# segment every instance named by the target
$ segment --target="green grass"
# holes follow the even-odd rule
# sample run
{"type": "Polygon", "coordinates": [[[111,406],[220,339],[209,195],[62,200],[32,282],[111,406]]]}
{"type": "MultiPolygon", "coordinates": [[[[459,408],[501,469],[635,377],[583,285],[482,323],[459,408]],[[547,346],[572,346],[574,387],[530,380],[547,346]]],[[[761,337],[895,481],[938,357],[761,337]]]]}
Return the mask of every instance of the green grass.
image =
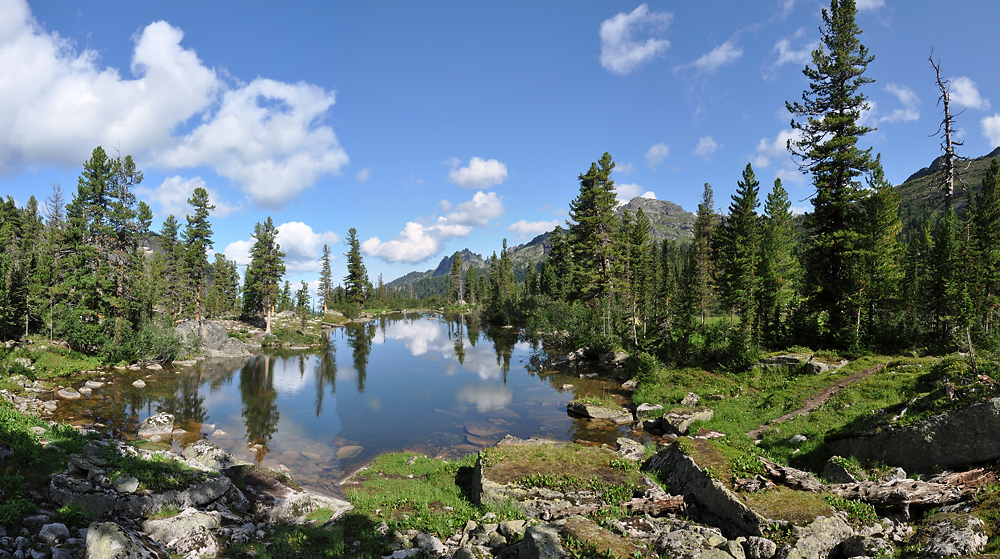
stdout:
{"type": "Polygon", "coordinates": [[[109,477],[114,481],[127,474],[138,478],[140,489],[147,489],[157,492],[178,489],[183,489],[193,484],[203,482],[219,474],[192,468],[180,462],[167,458],[161,454],[153,454],[148,458],[140,456],[133,457],[120,455],[115,449],[108,447],[105,452],[105,457],[109,462],[112,473],[109,477]]]}
{"type": "Polygon", "coordinates": [[[22,374],[32,379],[44,379],[70,375],[85,371],[97,369],[102,366],[102,361],[97,357],[84,355],[59,346],[40,341],[33,344],[20,347],[7,355],[0,365],[0,373],[11,374],[22,374]],[[26,358],[32,361],[34,371],[22,368],[13,361],[18,358],[26,358]]]}

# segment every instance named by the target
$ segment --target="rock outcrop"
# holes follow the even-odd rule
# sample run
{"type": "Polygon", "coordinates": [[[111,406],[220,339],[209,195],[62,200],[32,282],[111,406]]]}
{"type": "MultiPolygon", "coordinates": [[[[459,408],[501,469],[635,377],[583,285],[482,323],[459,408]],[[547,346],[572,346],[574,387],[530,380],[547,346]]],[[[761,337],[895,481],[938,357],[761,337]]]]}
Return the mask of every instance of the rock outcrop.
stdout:
{"type": "Polygon", "coordinates": [[[176,335],[209,357],[247,357],[251,355],[250,346],[238,339],[229,337],[226,327],[220,322],[205,320],[198,321],[192,320],[187,320],[174,327],[176,335]]]}
{"type": "Polygon", "coordinates": [[[953,411],[936,415],[909,425],[895,427],[887,426],[876,431],[847,436],[828,437],[826,443],[829,451],[842,456],[854,456],[862,462],[874,460],[901,467],[907,471],[928,472],[937,467],[955,468],[1000,460],[1000,439],[994,435],[1000,430],[1000,398],[994,398],[953,411]]]}

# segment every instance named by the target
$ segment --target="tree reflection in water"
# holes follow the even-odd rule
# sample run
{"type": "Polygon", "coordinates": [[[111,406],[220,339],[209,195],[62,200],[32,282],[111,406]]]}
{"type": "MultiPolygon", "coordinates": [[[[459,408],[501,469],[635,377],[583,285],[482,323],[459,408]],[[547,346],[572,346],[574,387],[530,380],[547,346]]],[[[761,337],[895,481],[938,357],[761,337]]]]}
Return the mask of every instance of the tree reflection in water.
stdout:
{"type": "Polygon", "coordinates": [[[362,324],[350,324],[345,326],[346,340],[347,345],[352,349],[353,364],[357,374],[357,384],[359,393],[364,393],[368,362],[371,351],[372,341],[377,331],[377,324],[373,322],[367,322],[362,324]]]}
{"type": "Polygon", "coordinates": [[[279,417],[277,402],[278,394],[273,385],[273,366],[270,355],[264,354],[248,361],[240,373],[240,391],[242,399],[242,414],[247,433],[248,444],[254,447],[255,458],[259,463],[269,451],[268,445],[277,428],[279,417]]]}
{"type": "Polygon", "coordinates": [[[319,356],[320,360],[316,378],[316,417],[322,416],[323,402],[327,384],[329,384],[331,396],[336,394],[336,375],[337,371],[336,358],[336,348],[335,339],[331,336],[331,332],[327,331],[324,336],[325,343],[319,356]]]}

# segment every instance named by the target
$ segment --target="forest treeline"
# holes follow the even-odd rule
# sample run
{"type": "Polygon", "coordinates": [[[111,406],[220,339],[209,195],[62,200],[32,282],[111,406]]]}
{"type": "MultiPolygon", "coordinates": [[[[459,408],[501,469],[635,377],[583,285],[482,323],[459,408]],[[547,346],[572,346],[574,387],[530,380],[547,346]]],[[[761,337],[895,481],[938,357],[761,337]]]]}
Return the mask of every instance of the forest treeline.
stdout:
{"type": "MultiPolygon", "coordinates": [[[[874,80],[864,74],[873,57],[861,42],[854,2],[834,0],[824,14],[821,41],[803,72],[810,82],[799,101],[785,103],[797,135],[787,146],[814,188],[811,213],[792,216],[788,194],[778,179],[765,195],[749,162],[735,181],[738,188],[726,208],[717,207],[710,184],[705,184],[691,242],[656,241],[644,212],[615,214],[614,159],[606,153],[579,176],[579,195],[570,202],[569,222],[552,233],[549,257],[520,280],[505,242],[480,271],[456,257],[446,281],[446,297],[414,292],[412,285],[395,290],[369,280],[355,228],[345,238],[347,274],[336,286],[330,267],[331,247],[324,246],[318,292],[322,312],[334,307],[350,317],[363,307],[393,309],[452,304],[480,307],[493,323],[527,325],[532,332],[561,332],[567,344],[602,351],[619,348],[656,355],[669,363],[716,361],[738,369],[754,363],[761,352],[795,346],[846,351],[967,350],[996,348],[1000,285],[1000,165],[994,160],[976,195],[967,200],[960,215],[954,210],[955,148],[948,82],[940,79],[940,63],[932,59],[944,107],[942,146],[945,155],[940,184],[946,203],[938,218],[902,239],[899,195],[883,175],[880,156],[858,146],[870,129],[860,117],[868,105],[862,88],[874,80]]],[[[172,359],[181,348],[171,325],[186,318],[241,317],[270,329],[273,313],[289,309],[305,314],[315,310],[305,281],[295,288],[286,279],[278,232],[270,217],[253,228],[254,241],[242,283],[235,262],[216,252],[212,260],[211,202],[205,189],[194,189],[184,223],[169,215],[156,235],[150,231],[152,212],[133,193],[143,177],[130,156],[110,156],[99,146],[85,163],[70,201],[57,184],[42,208],[32,196],[21,209],[9,196],[0,203],[0,338],[40,334],[110,362],[172,359]]]]}
{"type": "Polygon", "coordinates": [[[750,163],[736,180],[737,190],[725,211],[716,207],[711,186],[706,183],[690,244],[653,240],[647,215],[615,215],[614,160],[606,153],[579,176],[580,193],[570,204],[570,220],[553,233],[550,258],[521,284],[514,280],[506,247],[489,264],[490,291],[484,307],[490,320],[531,325],[535,330],[567,333],[570,345],[602,351],[622,347],[655,354],[669,362],[719,362],[738,369],[754,364],[762,351],[798,346],[857,352],[915,350],[948,351],[996,347],[1000,269],[1000,167],[994,159],[976,196],[968,200],[961,217],[953,209],[955,147],[948,83],[940,79],[940,63],[932,59],[945,111],[941,135],[945,158],[940,184],[946,204],[938,219],[907,239],[901,238],[900,198],[883,174],[880,156],[858,146],[861,138],[874,129],[862,124],[861,113],[869,107],[862,87],[874,81],[864,74],[873,57],[861,42],[854,2],[834,0],[824,13],[821,42],[803,72],[810,82],[800,101],[786,103],[797,136],[787,144],[800,169],[811,176],[813,211],[802,217],[791,215],[788,194],[778,179],[764,197],[750,163]]]}

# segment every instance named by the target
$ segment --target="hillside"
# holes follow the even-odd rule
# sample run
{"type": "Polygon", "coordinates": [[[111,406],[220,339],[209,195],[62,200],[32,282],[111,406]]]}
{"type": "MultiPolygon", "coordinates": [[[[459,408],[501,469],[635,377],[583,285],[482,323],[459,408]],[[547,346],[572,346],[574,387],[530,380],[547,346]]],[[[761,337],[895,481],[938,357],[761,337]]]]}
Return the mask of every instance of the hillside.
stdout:
{"type": "MultiPolygon", "coordinates": [[[[692,238],[695,214],[688,212],[673,202],[637,197],[616,209],[619,215],[628,212],[634,215],[641,208],[649,217],[652,227],[652,237],[658,240],[669,239],[683,242],[692,238]]],[[[412,284],[415,295],[443,294],[446,287],[446,278],[454,261],[455,253],[442,259],[436,268],[423,271],[413,271],[386,284],[391,288],[408,289],[412,284]]],[[[537,265],[545,259],[551,250],[551,232],[547,232],[535,237],[527,243],[509,247],[511,259],[514,265],[515,275],[523,281],[530,268],[537,265]]],[[[464,249],[460,252],[463,262],[463,270],[467,270],[469,265],[481,271],[486,269],[486,259],[481,255],[473,253],[468,249],[464,249]]]]}
{"type": "MultiPolygon", "coordinates": [[[[942,210],[944,197],[940,189],[944,179],[943,156],[939,156],[930,165],[915,172],[897,187],[901,200],[901,211],[905,234],[921,227],[927,222],[933,223],[937,214],[942,210]]],[[[1000,156],[1000,146],[989,154],[976,158],[956,162],[955,207],[960,215],[967,204],[970,194],[974,195],[979,189],[981,181],[993,158],[1000,156]]]]}

